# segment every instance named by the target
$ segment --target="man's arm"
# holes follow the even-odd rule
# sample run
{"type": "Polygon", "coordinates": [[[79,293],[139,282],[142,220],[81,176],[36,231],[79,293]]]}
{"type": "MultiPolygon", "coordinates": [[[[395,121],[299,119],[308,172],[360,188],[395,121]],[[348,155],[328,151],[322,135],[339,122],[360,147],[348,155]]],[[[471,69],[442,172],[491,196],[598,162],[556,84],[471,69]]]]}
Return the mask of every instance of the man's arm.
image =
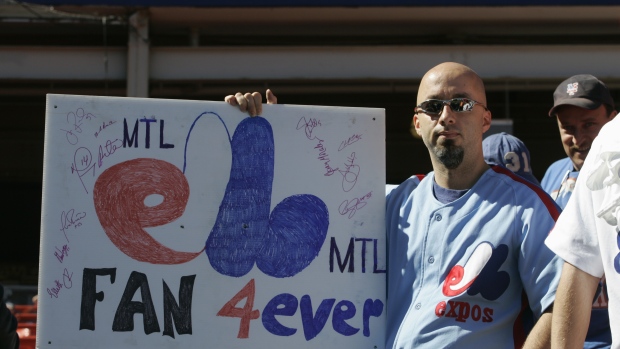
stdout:
{"type": "Polygon", "coordinates": [[[566,262],[565,262],[556,294],[555,305],[553,312],[551,342],[553,348],[583,348],[583,346],[590,320],[592,301],[598,285],[599,279],[585,272],[566,262]]]}
{"type": "Polygon", "coordinates": [[[523,346],[523,349],[534,349],[551,348],[552,318],[552,313],[553,305],[549,306],[538,320],[530,332],[523,346]]]}

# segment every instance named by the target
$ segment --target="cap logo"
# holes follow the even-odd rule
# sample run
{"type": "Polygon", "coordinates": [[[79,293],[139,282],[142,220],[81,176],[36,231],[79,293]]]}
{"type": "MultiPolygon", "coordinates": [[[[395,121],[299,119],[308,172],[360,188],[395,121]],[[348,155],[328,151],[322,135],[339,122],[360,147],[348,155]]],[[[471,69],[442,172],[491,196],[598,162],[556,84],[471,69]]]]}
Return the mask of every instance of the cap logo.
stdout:
{"type": "Polygon", "coordinates": [[[577,82],[573,82],[575,83],[571,83],[567,84],[567,91],[566,91],[568,95],[572,96],[573,95],[578,91],[578,87],[579,83],[577,82]]]}

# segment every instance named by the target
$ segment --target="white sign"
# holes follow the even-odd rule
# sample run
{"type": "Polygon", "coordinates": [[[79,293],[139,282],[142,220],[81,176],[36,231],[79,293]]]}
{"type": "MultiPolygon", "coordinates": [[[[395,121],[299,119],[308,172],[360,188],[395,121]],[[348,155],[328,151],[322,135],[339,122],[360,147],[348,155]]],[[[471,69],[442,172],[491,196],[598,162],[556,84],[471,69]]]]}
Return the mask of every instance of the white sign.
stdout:
{"type": "Polygon", "coordinates": [[[384,111],[380,109],[265,105],[263,117],[251,118],[223,102],[192,101],[57,95],[47,95],[37,346],[41,348],[383,348],[385,332],[386,255],[384,215],[385,153],[384,111]]]}

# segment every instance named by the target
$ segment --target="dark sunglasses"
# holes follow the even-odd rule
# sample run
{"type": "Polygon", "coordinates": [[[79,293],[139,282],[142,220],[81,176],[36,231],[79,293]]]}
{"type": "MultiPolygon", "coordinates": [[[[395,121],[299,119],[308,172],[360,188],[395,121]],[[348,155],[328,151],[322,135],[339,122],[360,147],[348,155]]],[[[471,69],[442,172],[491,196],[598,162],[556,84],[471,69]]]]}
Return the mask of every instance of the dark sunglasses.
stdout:
{"type": "Polygon", "coordinates": [[[454,98],[449,100],[429,99],[421,103],[416,107],[415,114],[422,112],[429,115],[439,115],[443,110],[443,105],[448,105],[452,111],[457,113],[468,112],[472,111],[474,106],[478,105],[482,106],[485,110],[489,109],[483,104],[468,98],[454,98]]]}

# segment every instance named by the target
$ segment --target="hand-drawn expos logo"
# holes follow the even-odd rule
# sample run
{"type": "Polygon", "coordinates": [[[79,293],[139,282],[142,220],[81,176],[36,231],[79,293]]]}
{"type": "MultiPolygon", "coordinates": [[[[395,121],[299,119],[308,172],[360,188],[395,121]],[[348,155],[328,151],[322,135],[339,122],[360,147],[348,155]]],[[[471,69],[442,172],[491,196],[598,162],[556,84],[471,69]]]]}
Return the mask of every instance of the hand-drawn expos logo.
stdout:
{"type": "MultiPolygon", "coordinates": [[[[213,114],[219,118],[228,133],[232,151],[232,163],[230,177],[214,226],[209,235],[204,249],[213,268],[221,274],[238,277],[248,274],[255,262],[261,271],[270,276],[281,278],[295,275],[307,267],[318,254],[325,240],[329,223],[328,211],[324,202],[316,196],[306,194],[294,195],[284,199],[270,212],[274,165],[274,146],[272,129],[268,121],[262,117],[246,118],[237,126],[232,140],[223,121],[216,113],[206,112],[196,118],[187,136],[187,141],[195,124],[204,114],[213,114]]],[[[117,164],[104,171],[96,181],[93,194],[96,211],[102,226],[111,241],[124,253],[135,260],[157,264],[178,264],[190,261],[202,252],[183,252],[172,250],[152,238],[143,228],[163,225],[174,221],[183,214],[189,197],[189,185],[183,172],[173,165],[163,160],[148,158],[139,158],[117,164]],[[155,193],[164,197],[162,204],[151,207],[144,205],[145,198],[155,193]]]]}

